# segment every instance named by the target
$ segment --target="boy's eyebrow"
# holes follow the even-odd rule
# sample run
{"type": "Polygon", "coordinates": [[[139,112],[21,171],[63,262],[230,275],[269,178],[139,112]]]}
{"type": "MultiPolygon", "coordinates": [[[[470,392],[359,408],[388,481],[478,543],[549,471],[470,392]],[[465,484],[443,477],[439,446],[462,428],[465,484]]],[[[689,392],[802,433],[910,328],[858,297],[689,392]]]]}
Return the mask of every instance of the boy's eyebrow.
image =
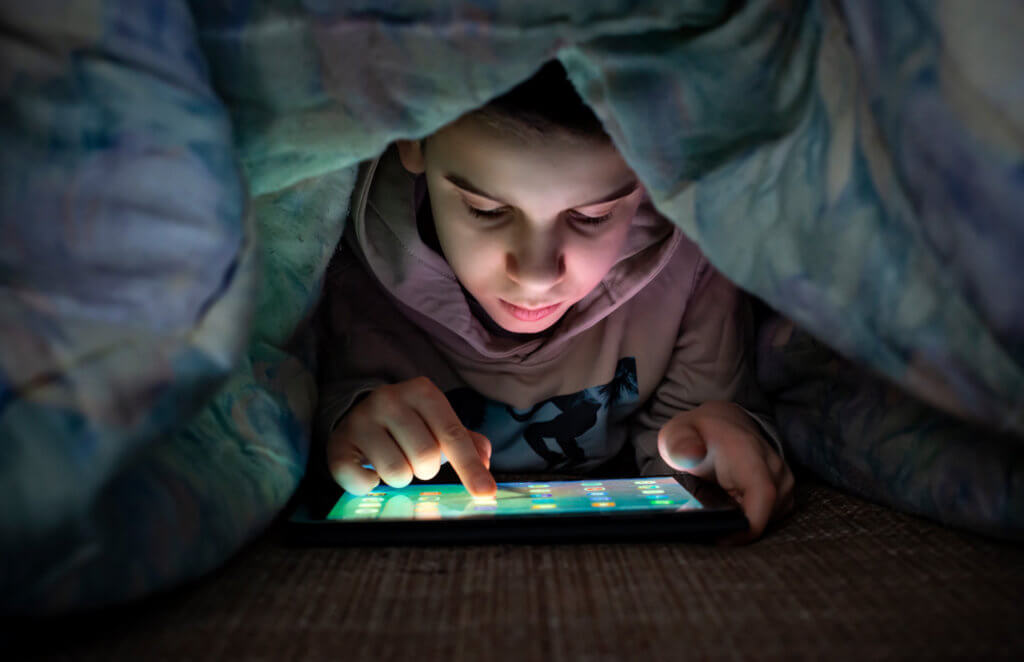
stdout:
{"type": "MultiPolygon", "coordinates": [[[[444,178],[456,186],[469,192],[489,199],[498,202],[503,202],[500,198],[490,194],[480,189],[464,178],[454,173],[445,173],[444,178]]],[[[630,194],[639,186],[639,181],[634,179],[611,193],[593,201],[577,205],[574,207],[586,207],[615,200],[630,194]]]]}
{"type": "Polygon", "coordinates": [[[456,186],[469,192],[498,202],[502,202],[500,198],[490,194],[478,188],[464,178],[454,173],[445,173],[444,178],[456,186]]]}
{"type": "Polygon", "coordinates": [[[630,194],[636,190],[639,185],[639,181],[635,179],[609,194],[591,202],[578,205],[575,207],[586,207],[616,200],[630,194]]]}

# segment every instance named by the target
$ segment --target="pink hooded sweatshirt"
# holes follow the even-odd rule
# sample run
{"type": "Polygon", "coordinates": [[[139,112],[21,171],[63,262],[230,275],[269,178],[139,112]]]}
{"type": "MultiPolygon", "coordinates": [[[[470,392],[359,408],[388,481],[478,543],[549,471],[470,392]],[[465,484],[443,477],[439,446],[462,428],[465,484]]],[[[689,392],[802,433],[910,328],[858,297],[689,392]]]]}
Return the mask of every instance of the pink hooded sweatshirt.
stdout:
{"type": "Polygon", "coordinates": [[[640,206],[619,259],[596,288],[574,306],[547,332],[526,337],[498,329],[460,284],[446,260],[422,238],[423,214],[429,214],[423,183],[403,168],[394,147],[362,167],[353,194],[345,236],[328,272],[324,307],[325,337],[321,347],[318,435],[322,440],[362,394],[382,385],[426,375],[444,392],[465,426],[485,435],[492,444],[491,470],[507,472],[585,472],[614,457],[628,441],[634,446],[642,475],[673,473],[657,452],[657,432],[675,414],[711,400],[733,401],[743,406],[777,445],[777,438],[749,372],[751,326],[748,302],[675,227],[645,202],[640,206]]]}

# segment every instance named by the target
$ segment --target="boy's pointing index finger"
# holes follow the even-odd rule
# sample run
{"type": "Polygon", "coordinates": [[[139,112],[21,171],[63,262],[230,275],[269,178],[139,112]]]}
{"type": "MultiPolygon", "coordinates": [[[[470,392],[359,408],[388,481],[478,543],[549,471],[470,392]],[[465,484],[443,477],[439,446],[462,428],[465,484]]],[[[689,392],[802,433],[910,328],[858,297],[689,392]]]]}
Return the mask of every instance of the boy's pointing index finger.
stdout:
{"type": "Polygon", "coordinates": [[[445,396],[436,386],[430,383],[431,387],[414,405],[440,446],[441,451],[451,464],[462,482],[473,496],[489,496],[496,493],[496,483],[482,460],[476,445],[468,430],[464,427],[445,396]]]}

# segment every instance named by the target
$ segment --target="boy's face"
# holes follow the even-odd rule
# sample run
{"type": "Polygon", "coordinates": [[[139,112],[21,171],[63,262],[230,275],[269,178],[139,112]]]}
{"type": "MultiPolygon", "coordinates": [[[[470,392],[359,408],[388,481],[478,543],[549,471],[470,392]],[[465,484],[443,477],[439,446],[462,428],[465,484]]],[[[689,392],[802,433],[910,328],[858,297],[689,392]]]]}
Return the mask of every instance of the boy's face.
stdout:
{"type": "Polygon", "coordinates": [[[462,284],[502,328],[515,333],[537,333],[555,324],[569,307],[586,296],[600,282],[618,258],[643,193],[635,175],[610,143],[577,139],[560,135],[524,143],[470,114],[430,136],[426,150],[420,142],[400,141],[397,146],[404,166],[413,173],[425,172],[436,229],[444,255],[462,284]]]}

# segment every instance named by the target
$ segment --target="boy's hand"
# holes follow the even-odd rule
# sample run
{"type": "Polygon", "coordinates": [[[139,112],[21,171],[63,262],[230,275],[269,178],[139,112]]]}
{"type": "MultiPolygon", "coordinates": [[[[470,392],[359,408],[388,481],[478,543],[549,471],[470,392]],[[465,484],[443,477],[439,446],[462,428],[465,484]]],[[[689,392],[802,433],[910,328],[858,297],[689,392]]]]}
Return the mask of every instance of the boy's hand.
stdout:
{"type": "Polygon", "coordinates": [[[658,438],[659,453],[665,462],[676,469],[716,482],[740,503],[750,524],[748,532],[730,541],[747,542],[758,538],[772,518],[788,511],[792,506],[793,475],[776,451],[762,436],[758,426],[739,405],[727,402],[708,402],[692,410],[677,414],[661,428],[658,438]]]}
{"type": "Polygon", "coordinates": [[[354,494],[364,494],[373,490],[381,480],[392,486],[401,487],[410,483],[414,475],[422,480],[434,477],[439,472],[443,453],[451,463],[462,482],[474,496],[494,495],[497,486],[489,471],[491,447],[486,437],[464,428],[444,394],[427,378],[421,377],[374,390],[347,413],[332,431],[327,446],[327,464],[332,476],[345,490],[354,494]],[[374,466],[374,471],[363,467],[367,461],[374,466]]]}

